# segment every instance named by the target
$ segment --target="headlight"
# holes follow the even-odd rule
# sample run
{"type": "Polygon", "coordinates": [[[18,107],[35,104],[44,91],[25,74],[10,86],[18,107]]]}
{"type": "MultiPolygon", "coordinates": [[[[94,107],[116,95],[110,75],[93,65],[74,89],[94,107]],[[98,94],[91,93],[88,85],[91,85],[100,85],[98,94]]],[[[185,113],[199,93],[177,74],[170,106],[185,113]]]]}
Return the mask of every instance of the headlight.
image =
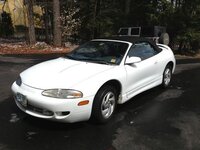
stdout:
{"type": "Polygon", "coordinates": [[[68,89],[51,89],[47,90],[44,90],[42,93],[43,96],[51,97],[55,98],[66,99],[72,99],[79,98],[83,97],[83,96],[82,92],[74,90],[68,89]]]}

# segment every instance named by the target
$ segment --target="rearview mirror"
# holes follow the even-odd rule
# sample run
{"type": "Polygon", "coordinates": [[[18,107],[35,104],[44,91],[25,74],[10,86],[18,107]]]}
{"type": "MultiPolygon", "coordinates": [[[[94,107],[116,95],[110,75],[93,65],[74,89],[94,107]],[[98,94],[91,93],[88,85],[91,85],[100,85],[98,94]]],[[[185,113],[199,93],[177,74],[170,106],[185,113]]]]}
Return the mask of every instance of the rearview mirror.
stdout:
{"type": "Polygon", "coordinates": [[[142,61],[140,57],[127,57],[125,64],[129,64],[128,65],[140,62],[142,61]]]}

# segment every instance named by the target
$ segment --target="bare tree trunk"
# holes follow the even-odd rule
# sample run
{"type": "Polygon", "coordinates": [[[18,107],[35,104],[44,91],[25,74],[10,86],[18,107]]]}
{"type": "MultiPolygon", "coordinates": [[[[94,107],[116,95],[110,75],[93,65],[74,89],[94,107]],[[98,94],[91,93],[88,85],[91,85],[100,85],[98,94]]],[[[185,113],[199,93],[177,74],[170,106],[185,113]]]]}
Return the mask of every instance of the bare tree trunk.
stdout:
{"type": "Polygon", "coordinates": [[[96,36],[97,29],[96,25],[97,27],[96,23],[97,11],[98,0],[95,0],[94,5],[93,19],[94,25],[93,24],[93,29],[92,38],[95,38],[96,36]]]}
{"type": "Polygon", "coordinates": [[[49,38],[51,34],[50,32],[49,34],[50,29],[49,31],[49,23],[50,21],[48,11],[48,0],[46,0],[46,3],[44,7],[45,17],[44,17],[45,31],[45,35],[46,41],[49,45],[50,41],[50,38],[49,38]]]}
{"type": "Polygon", "coordinates": [[[180,0],[176,0],[176,8],[180,8],[181,6],[182,1],[180,0]]]}
{"type": "Polygon", "coordinates": [[[7,3],[7,0],[5,0],[2,7],[2,12],[4,12],[4,8],[6,3],[7,3]]]}
{"type": "Polygon", "coordinates": [[[28,12],[28,30],[29,40],[29,44],[32,45],[36,43],[35,29],[34,24],[33,8],[33,0],[27,0],[27,5],[28,9],[27,14],[28,12]]]}
{"type": "MultiPolygon", "coordinates": [[[[102,11],[101,13],[102,9],[102,5],[103,1],[101,0],[99,0],[99,4],[98,8],[99,16],[101,16],[101,15],[102,11]]],[[[101,35],[101,24],[99,22],[98,25],[97,36],[100,37],[101,35]]]]}
{"type": "Polygon", "coordinates": [[[53,15],[54,19],[53,17],[54,28],[53,33],[54,33],[53,40],[54,46],[61,46],[61,27],[60,12],[60,1],[58,0],[53,0],[53,15]]]}
{"type": "Polygon", "coordinates": [[[125,3],[125,14],[127,15],[130,13],[130,9],[131,5],[130,7],[131,1],[132,0],[126,0],[125,3]]]}

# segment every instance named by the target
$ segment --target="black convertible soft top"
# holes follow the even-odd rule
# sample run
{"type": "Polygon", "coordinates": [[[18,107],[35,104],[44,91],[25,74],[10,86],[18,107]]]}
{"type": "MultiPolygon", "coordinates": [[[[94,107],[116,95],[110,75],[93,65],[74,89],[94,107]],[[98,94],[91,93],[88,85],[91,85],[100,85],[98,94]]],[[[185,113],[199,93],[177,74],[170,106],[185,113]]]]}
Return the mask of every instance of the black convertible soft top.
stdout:
{"type": "Polygon", "coordinates": [[[138,37],[124,36],[112,36],[114,37],[109,37],[99,38],[97,39],[105,40],[103,39],[108,40],[117,40],[122,41],[129,42],[133,44],[137,43],[138,42],[147,42],[151,44],[157,51],[161,51],[161,50],[156,44],[154,41],[143,37],[138,37]]]}

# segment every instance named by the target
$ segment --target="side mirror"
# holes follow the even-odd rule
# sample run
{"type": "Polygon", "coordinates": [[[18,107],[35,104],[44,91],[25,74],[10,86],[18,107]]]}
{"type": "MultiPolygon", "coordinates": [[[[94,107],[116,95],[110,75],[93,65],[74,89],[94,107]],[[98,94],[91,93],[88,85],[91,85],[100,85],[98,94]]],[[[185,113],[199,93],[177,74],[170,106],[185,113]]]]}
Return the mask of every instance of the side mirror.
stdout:
{"type": "Polygon", "coordinates": [[[125,64],[131,65],[132,64],[137,63],[142,61],[140,57],[127,57],[125,64]]]}

